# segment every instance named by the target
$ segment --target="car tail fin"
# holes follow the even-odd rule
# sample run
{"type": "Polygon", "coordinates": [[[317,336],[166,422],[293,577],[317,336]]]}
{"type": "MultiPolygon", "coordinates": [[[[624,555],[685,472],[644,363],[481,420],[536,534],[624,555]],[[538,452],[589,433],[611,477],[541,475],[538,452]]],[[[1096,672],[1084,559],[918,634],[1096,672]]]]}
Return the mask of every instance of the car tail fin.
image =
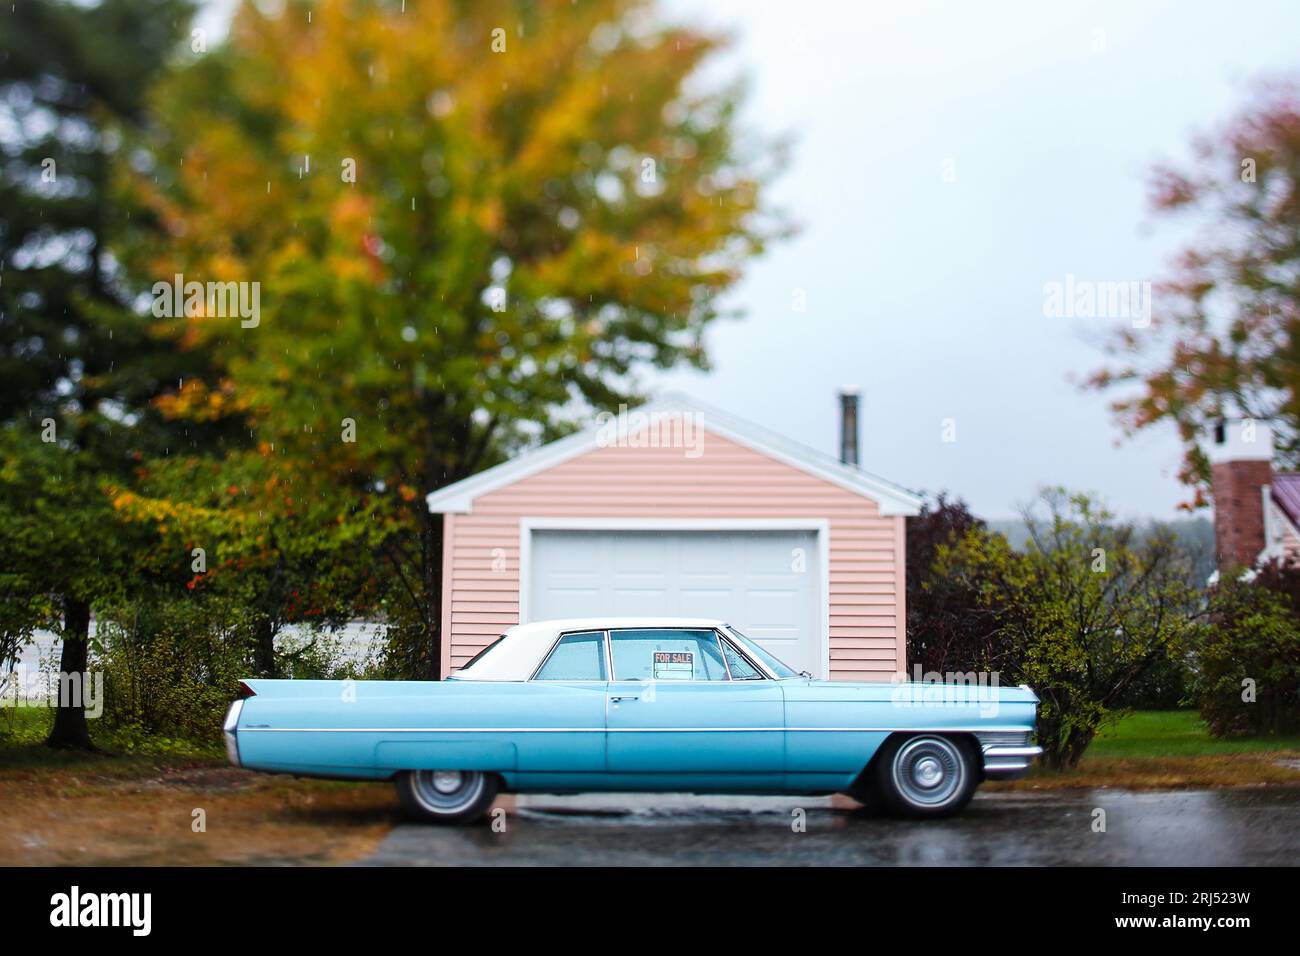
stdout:
{"type": "Polygon", "coordinates": [[[239,692],[239,699],[243,699],[257,695],[255,690],[248,681],[241,681],[239,683],[240,694],[239,692]]]}

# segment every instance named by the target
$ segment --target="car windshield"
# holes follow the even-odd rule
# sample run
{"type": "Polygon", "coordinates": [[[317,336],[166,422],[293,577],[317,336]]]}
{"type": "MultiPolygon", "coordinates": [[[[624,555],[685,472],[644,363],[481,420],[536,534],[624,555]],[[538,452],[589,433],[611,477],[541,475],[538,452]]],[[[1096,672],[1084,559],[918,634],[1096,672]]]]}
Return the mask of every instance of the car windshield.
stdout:
{"type": "Polygon", "coordinates": [[[777,679],[785,679],[799,677],[799,673],[790,667],[748,638],[733,626],[727,625],[728,632],[741,644],[744,651],[765,665],[777,679]]]}

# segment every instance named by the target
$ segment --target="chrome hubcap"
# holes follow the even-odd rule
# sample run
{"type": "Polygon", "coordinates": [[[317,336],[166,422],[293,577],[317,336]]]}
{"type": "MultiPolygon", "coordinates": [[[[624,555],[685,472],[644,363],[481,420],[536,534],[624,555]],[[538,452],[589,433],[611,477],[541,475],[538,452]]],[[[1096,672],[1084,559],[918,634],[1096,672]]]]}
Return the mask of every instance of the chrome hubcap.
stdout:
{"type": "Polygon", "coordinates": [[[430,813],[436,815],[456,813],[473,804],[481,795],[486,785],[485,774],[474,771],[435,770],[422,770],[411,773],[412,794],[421,806],[430,813]]]}
{"type": "Polygon", "coordinates": [[[927,757],[919,761],[916,766],[915,775],[918,783],[923,787],[931,788],[941,783],[944,775],[941,764],[933,758],[927,757]]]}
{"type": "Polygon", "coordinates": [[[435,790],[442,794],[452,794],[462,786],[462,774],[458,771],[434,771],[432,775],[432,784],[435,790]]]}
{"type": "Polygon", "coordinates": [[[956,744],[943,737],[914,737],[905,742],[895,755],[891,769],[891,776],[898,793],[902,798],[915,806],[933,808],[942,806],[956,797],[961,791],[967,770],[964,760],[956,744]]]}

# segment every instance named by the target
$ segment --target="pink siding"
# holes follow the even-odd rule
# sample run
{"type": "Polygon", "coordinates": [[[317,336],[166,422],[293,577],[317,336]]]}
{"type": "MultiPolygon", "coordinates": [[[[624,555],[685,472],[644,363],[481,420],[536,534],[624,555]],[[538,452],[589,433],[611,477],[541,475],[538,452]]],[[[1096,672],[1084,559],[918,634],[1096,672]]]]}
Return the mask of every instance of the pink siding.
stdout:
{"type": "Polygon", "coordinates": [[[520,522],[522,518],[817,518],[829,522],[830,664],[832,678],[885,680],[904,668],[904,517],[881,516],[873,501],[704,430],[702,455],[688,459],[681,448],[598,448],[475,499],[470,513],[446,516],[444,603],[444,671],[458,666],[519,619],[520,522]]]}

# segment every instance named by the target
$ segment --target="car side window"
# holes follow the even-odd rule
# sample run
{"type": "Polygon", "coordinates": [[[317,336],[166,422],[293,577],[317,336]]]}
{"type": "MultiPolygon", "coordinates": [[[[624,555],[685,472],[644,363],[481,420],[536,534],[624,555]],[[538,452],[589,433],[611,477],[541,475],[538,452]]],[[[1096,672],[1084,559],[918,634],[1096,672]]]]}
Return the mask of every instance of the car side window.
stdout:
{"type": "Polygon", "coordinates": [[[710,629],[623,629],[609,631],[616,680],[697,681],[724,681],[728,679],[726,668],[715,632],[710,629]]]}
{"type": "Polygon", "coordinates": [[[763,674],[756,669],[745,657],[741,655],[731,643],[723,639],[722,643],[723,651],[728,669],[732,680],[760,680],[765,679],[763,674]]]}
{"type": "Polygon", "coordinates": [[[607,678],[603,631],[568,633],[561,638],[533,679],[541,681],[605,681],[607,678]]]}

